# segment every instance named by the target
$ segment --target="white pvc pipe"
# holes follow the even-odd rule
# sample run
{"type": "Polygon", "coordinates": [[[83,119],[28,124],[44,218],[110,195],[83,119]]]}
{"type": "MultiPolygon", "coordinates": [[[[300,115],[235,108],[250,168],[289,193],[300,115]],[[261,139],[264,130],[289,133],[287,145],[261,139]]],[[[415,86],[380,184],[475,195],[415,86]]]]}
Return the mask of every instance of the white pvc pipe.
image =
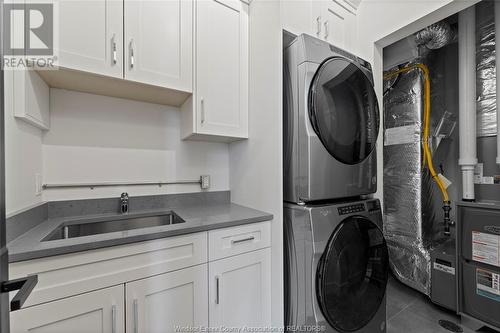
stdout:
{"type": "Polygon", "coordinates": [[[474,185],[474,169],[477,162],[476,135],[476,58],[475,25],[475,7],[473,6],[459,13],[459,31],[458,35],[459,41],[459,129],[460,133],[459,138],[460,150],[459,165],[461,166],[463,191],[462,198],[465,200],[475,200],[474,185]]]}
{"type": "Polygon", "coordinates": [[[497,73],[496,78],[496,101],[497,109],[496,107],[497,123],[497,151],[496,164],[500,165],[500,107],[500,72],[499,68],[500,60],[500,3],[497,1],[494,2],[495,10],[495,40],[496,62],[497,73]]]}

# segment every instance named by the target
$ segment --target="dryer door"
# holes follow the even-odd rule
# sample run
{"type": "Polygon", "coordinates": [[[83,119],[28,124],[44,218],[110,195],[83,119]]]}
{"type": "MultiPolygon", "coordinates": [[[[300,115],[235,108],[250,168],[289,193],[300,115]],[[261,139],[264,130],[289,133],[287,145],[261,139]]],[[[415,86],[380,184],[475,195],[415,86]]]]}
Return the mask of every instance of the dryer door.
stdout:
{"type": "Polygon", "coordinates": [[[330,325],[338,331],[355,331],[365,326],[374,317],[382,303],[385,295],[389,267],[388,262],[388,252],[385,239],[380,229],[372,222],[364,217],[351,216],[344,220],[336,229],[330,238],[318,265],[316,277],[316,289],[317,297],[322,313],[330,325]]]}
{"type": "Polygon", "coordinates": [[[313,78],[309,93],[309,116],[314,131],[330,154],[340,162],[351,165],[359,163],[368,157],[375,147],[379,128],[379,112],[377,100],[372,83],[358,65],[345,58],[333,57],[322,63],[313,78]]]}

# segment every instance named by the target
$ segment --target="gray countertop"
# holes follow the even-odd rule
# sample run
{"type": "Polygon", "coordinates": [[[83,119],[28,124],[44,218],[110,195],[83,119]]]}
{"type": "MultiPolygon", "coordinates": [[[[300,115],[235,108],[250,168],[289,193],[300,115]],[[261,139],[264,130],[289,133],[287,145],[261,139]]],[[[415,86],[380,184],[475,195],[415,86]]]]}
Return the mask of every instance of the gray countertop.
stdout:
{"type": "MultiPolygon", "coordinates": [[[[130,243],[198,232],[264,221],[272,220],[273,215],[232,203],[218,203],[214,204],[195,205],[182,207],[174,207],[172,210],[185,220],[185,223],[169,225],[92,235],[74,238],[48,241],[41,241],[56,228],[63,223],[80,220],[91,221],[118,215],[109,213],[92,215],[49,218],[15,239],[8,243],[9,257],[9,262],[15,262],[100,248],[130,243]]],[[[171,209],[154,209],[156,210],[140,210],[129,213],[128,217],[138,217],[171,211],[171,209]]]]}

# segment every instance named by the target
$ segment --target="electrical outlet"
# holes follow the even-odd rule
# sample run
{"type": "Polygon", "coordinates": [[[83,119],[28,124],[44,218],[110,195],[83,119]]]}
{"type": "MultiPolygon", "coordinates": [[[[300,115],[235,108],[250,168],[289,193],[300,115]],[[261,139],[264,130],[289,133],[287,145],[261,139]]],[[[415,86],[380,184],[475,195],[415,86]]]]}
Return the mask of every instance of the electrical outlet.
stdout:
{"type": "Polygon", "coordinates": [[[37,173],[35,175],[35,194],[36,196],[40,196],[42,193],[42,178],[41,174],[37,173]]]}
{"type": "Polygon", "coordinates": [[[202,189],[206,189],[210,188],[210,176],[208,175],[202,175],[200,178],[201,187],[202,189]]]}

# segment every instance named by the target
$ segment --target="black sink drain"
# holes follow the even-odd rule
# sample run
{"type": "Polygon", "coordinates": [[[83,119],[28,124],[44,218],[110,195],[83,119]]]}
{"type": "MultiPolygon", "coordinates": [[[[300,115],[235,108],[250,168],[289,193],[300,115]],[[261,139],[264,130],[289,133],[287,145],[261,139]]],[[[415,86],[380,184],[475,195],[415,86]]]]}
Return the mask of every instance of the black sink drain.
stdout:
{"type": "Polygon", "coordinates": [[[449,331],[458,333],[462,333],[463,331],[463,329],[458,325],[450,321],[446,320],[439,320],[438,322],[440,326],[449,331]]]}

